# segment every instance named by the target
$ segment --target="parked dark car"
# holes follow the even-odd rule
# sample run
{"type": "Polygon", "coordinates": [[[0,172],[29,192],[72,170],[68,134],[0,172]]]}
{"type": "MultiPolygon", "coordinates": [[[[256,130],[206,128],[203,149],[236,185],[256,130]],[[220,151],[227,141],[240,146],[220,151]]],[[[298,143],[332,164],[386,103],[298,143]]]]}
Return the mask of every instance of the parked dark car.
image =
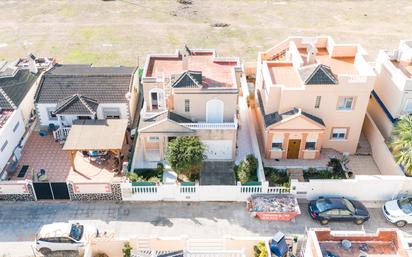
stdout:
{"type": "Polygon", "coordinates": [[[310,215],[314,220],[318,220],[323,225],[329,224],[329,221],[351,221],[359,225],[363,224],[365,221],[369,220],[370,216],[368,211],[366,207],[360,202],[355,200],[351,200],[341,197],[320,197],[319,199],[310,201],[308,206],[308,210],[310,215]]]}

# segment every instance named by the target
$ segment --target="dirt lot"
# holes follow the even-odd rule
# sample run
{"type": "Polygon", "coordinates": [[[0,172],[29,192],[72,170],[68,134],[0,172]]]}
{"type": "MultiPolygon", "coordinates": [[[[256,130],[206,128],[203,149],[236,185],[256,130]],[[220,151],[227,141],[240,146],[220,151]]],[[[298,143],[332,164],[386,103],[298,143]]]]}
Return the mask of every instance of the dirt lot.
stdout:
{"type": "Polygon", "coordinates": [[[99,65],[136,65],[139,59],[142,64],[147,53],[170,52],[186,43],[191,47],[206,48],[216,48],[221,55],[239,56],[248,61],[254,61],[259,50],[267,49],[289,35],[332,35],[338,43],[360,42],[369,52],[372,61],[379,48],[395,48],[400,39],[412,37],[412,2],[408,0],[384,1],[344,1],[311,1],[307,0],[291,1],[257,0],[192,0],[193,4],[181,4],[174,0],[116,0],[112,1],[92,0],[13,0],[0,0],[0,59],[14,59],[29,52],[45,56],[55,56],[60,62],[73,63],[93,63],[99,65]],[[228,27],[212,27],[216,23],[228,23],[228,27]]]}

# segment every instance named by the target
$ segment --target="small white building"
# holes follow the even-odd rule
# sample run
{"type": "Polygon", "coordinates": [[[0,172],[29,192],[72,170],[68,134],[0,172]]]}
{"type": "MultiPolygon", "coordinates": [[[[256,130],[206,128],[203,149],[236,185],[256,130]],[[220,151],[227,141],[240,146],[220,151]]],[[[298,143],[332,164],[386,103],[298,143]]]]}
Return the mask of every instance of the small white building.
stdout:
{"type": "Polygon", "coordinates": [[[20,158],[20,154],[23,143],[22,141],[26,131],[33,121],[34,100],[34,96],[40,81],[42,71],[47,69],[53,65],[53,59],[45,58],[37,58],[30,54],[27,58],[19,59],[13,62],[0,62],[0,179],[4,179],[8,173],[4,171],[13,172],[16,167],[16,161],[20,158]]]}
{"type": "Polygon", "coordinates": [[[54,134],[56,138],[60,140],[66,137],[70,128],[75,120],[88,119],[128,119],[130,125],[133,121],[136,110],[138,86],[138,77],[135,67],[93,67],[90,65],[65,65],[57,64],[44,75],[35,97],[35,105],[41,128],[53,127],[57,129],[54,134]]]}

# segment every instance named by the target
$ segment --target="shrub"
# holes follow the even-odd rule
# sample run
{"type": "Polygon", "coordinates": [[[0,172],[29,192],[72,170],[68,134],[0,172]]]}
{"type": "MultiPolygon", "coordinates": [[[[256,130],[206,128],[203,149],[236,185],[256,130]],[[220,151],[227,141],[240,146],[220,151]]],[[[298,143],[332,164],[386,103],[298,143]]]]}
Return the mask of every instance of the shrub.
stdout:
{"type": "Polygon", "coordinates": [[[250,154],[251,155],[247,155],[245,159],[241,161],[239,165],[235,166],[235,170],[237,177],[237,178],[241,183],[245,183],[250,181],[253,180],[257,180],[257,177],[256,172],[257,174],[258,161],[254,155],[250,154]]]}
{"type": "Polygon", "coordinates": [[[187,177],[191,177],[195,173],[199,173],[201,168],[201,164],[205,157],[204,153],[205,145],[200,141],[198,137],[192,136],[184,136],[182,137],[178,137],[170,142],[169,141],[167,152],[167,159],[171,166],[179,175],[183,175],[187,177]]]}
{"type": "Polygon", "coordinates": [[[268,255],[268,253],[264,242],[259,242],[258,244],[254,246],[254,256],[257,257],[267,257],[268,255]]]}
{"type": "Polygon", "coordinates": [[[269,185],[272,186],[283,186],[288,187],[289,185],[289,175],[287,171],[285,170],[279,170],[275,168],[267,167],[265,167],[264,170],[266,179],[269,181],[269,185]]]}
{"type": "Polygon", "coordinates": [[[127,178],[128,176],[128,179],[132,182],[141,182],[146,180],[141,176],[137,175],[139,174],[133,173],[128,173],[127,178]]]}
{"type": "Polygon", "coordinates": [[[123,251],[123,257],[131,257],[131,252],[133,248],[131,247],[129,242],[125,242],[123,246],[122,253],[123,251]]]}

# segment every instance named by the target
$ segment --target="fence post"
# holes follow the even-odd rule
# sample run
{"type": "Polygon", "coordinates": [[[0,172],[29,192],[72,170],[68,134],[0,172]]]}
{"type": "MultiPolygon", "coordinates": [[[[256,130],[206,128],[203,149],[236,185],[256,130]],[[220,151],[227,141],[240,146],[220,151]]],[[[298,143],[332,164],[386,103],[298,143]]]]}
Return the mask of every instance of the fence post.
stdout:
{"type": "Polygon", "coordinates": [[[262,183],[262,193],[268,193],[269,183],[268,181],[264,181],[260,183],[262,183]]]}

